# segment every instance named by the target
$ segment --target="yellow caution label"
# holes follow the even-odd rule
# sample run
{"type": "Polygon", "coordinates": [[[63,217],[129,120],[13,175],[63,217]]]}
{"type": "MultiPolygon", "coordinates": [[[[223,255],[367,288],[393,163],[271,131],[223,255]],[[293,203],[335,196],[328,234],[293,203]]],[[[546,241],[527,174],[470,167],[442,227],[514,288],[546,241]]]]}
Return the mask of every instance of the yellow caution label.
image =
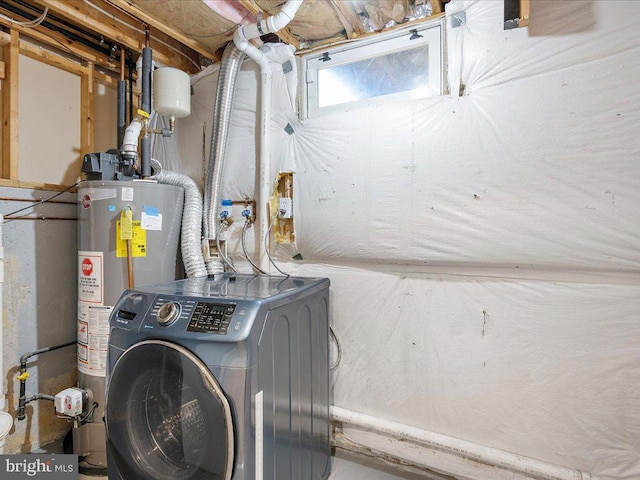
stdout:
{"type": "MultiPolygon", "coordinates": [[[[141,221],[131,221],[131,230],[132,236],[131,240],[132,248],[132,257],[146,257],[147,244],[146,235],[146,230],[141,228],[141,221]]],[[[116,256],[119,258],[127,257],[127,240],[123,239],[121,235],[122,226],[120,221],[116,221],[116,256]]]]}
{"type": "Polygon", "coordinates": [[[120,224],[121,225],[120,232],[118,238],[122,240],[133,240],[133,224],[132,211],[130,208],[126,208],[121,211],[121,215],[120,224]]]}

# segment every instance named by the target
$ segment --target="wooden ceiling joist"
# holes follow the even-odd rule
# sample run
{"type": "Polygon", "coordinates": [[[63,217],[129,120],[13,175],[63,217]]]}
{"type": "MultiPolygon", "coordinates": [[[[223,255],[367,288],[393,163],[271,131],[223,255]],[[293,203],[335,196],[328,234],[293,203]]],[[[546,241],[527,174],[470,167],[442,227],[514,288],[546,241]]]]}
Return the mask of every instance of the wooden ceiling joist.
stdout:
{"type": "Polygon", "coordinates": [[[54,48],[67,53],[71,55],[102,66],[115,71],[120,66],[106,55],[101,54],[94,50],[82,44],[69,39],[60,33],[49,30],[41,26],[33,28],[23,26],[8,21],[0,16],[0,25],[7,27],[20,33],[23,38],[28,37],[40,43],[54,47],[54,48]]]}
{"type": "Polygon", "coordinates": [[[177,40],[191,49],[201,54],[204,57],[219,62],[221,57],[202,44],[185,35],[181,32],[159,22],[144,12],[136,6],[125,0],[105,0],[110,4],[126,12],[152,27],[177,40]]]}
{"type": "MultiPolygon", "coordinates": [[[[48,7],[50,12],[58,16],[103,36],[108,40],[116,42],[119,46],[123,46],[136,52],[141,52],[145,44],[145,32],[143,23],[149,23],[141,19],[138,25],[134,25],[135,19],[104,3],[98,9],[93,7],[82,0],[37,0],[37,4],[43,8],[48,7]]],[[[150,28],[151,40],[150,45],[154,51],[154,58],[164,65],[171,66],[193,73],[200,70],[199,60],[190,47],[185,46],[154,27],[154,30],[150,28]]]]}

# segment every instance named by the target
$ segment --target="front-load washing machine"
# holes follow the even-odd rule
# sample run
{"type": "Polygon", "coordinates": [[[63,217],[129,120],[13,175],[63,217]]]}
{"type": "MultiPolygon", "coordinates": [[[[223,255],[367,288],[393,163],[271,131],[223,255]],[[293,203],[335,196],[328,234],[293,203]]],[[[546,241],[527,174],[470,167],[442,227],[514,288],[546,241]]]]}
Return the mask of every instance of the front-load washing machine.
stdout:
{"type": "Polygon", "coordinates": [[[326,480],[330,472],[329,419],[328,323],[330,310],[329,279],[220,274],[125,291],[113,309],[110,329],[105,419],[107,434],[107,461],[110,480],[326,480]]]}

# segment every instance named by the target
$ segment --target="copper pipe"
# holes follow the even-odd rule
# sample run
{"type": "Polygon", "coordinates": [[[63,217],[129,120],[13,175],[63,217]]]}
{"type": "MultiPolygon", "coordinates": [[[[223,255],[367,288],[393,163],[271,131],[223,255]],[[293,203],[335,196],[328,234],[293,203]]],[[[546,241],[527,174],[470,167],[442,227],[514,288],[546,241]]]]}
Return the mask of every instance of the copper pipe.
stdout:
{"type": "Polygon", "coordinates": [[[123,81],[125,80],[125,50],[122,46],[120,52],[120,80],[123,81]]]}
{"type": "Polygon", "coordinates": [[[128,288],[133,290],[134,286],[134,276],[133,267],[132,244],[132,240],[127,238],[126,242],[127,246],[127,255],[128,277],[128,288]]]}
{"type": "Polygon", "coordinates": [[[43,216],[39,217],[4,217],[4,222],[18,220],[38,220],[45,221],[49,220],[68,221],[77,221],[77,218],[65,217],[54,217],[43,216]]]}
{"type": "Polygon", "coordinates": [[[43,199],[38,200],[32,199],[19,198],[11,197],[0,197],[0,201],[8,201],[23,202],[27,202],[34,203],[34,207],[46,203],[51,203],[62,204],[75,205],[79,202],[64,201],[60,200],[61,201],[51,200],[47,201],[43,199]]]}

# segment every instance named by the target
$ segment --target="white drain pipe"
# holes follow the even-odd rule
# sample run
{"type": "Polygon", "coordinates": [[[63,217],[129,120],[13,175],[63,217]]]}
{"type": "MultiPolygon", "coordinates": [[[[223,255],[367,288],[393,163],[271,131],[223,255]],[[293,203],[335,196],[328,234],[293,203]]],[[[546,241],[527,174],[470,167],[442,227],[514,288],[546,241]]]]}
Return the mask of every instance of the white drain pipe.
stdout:
{"type": "MultiPolygon", "coordinates": [[[[238,49],[254,60],[260,66],[261,79],[260,94],[261,98],[259,128],[260,133],[259,158],[259,170],[260,186],[257,207],[260,211],[259,216],[258,246],[267,233],[270,221],[267,207],[271,193],[271,179],[269,122],[271,117],[271,65],[264,53],[248,41],[268,33],[274,33],[286,26],[294,17],[304,0],[288,0],[282,7],[280,12],[256,23],[240,26],[236,31],[233,38],[234,43],[238,49]]],[[[258,263],[261,269],[268,271],[269,267],[266,251],[261,248],[258,263]]]]}
{"type": "Polygon", "coordinates": [[[590,474],[504,451],[425,430],[356,412],[331,405],[330,410],[331,422],[342,424],[344,436],[355,444],[375,450],[407,462],[398,451],[391,451],[390,446],[398,439],[401,447],[410,450],[423,449],[432,455],[418,455],[422,464],[410,462],[418,467],[431,468],[442,473],[455,476],[459,472],[453,471],[457,469],[456,465],[462,463],[465,468],[470,468],[470,460],[484,466],[478,471],[486,473],[486,466],[509,472],[518,478],[528,478],[540,480],[593,480],[590,474]],[[371,432],[380,436],[382,441],[368,441],[364,436],[355,434],[356,439],[349,438],[349,429],[371,432]]]}

